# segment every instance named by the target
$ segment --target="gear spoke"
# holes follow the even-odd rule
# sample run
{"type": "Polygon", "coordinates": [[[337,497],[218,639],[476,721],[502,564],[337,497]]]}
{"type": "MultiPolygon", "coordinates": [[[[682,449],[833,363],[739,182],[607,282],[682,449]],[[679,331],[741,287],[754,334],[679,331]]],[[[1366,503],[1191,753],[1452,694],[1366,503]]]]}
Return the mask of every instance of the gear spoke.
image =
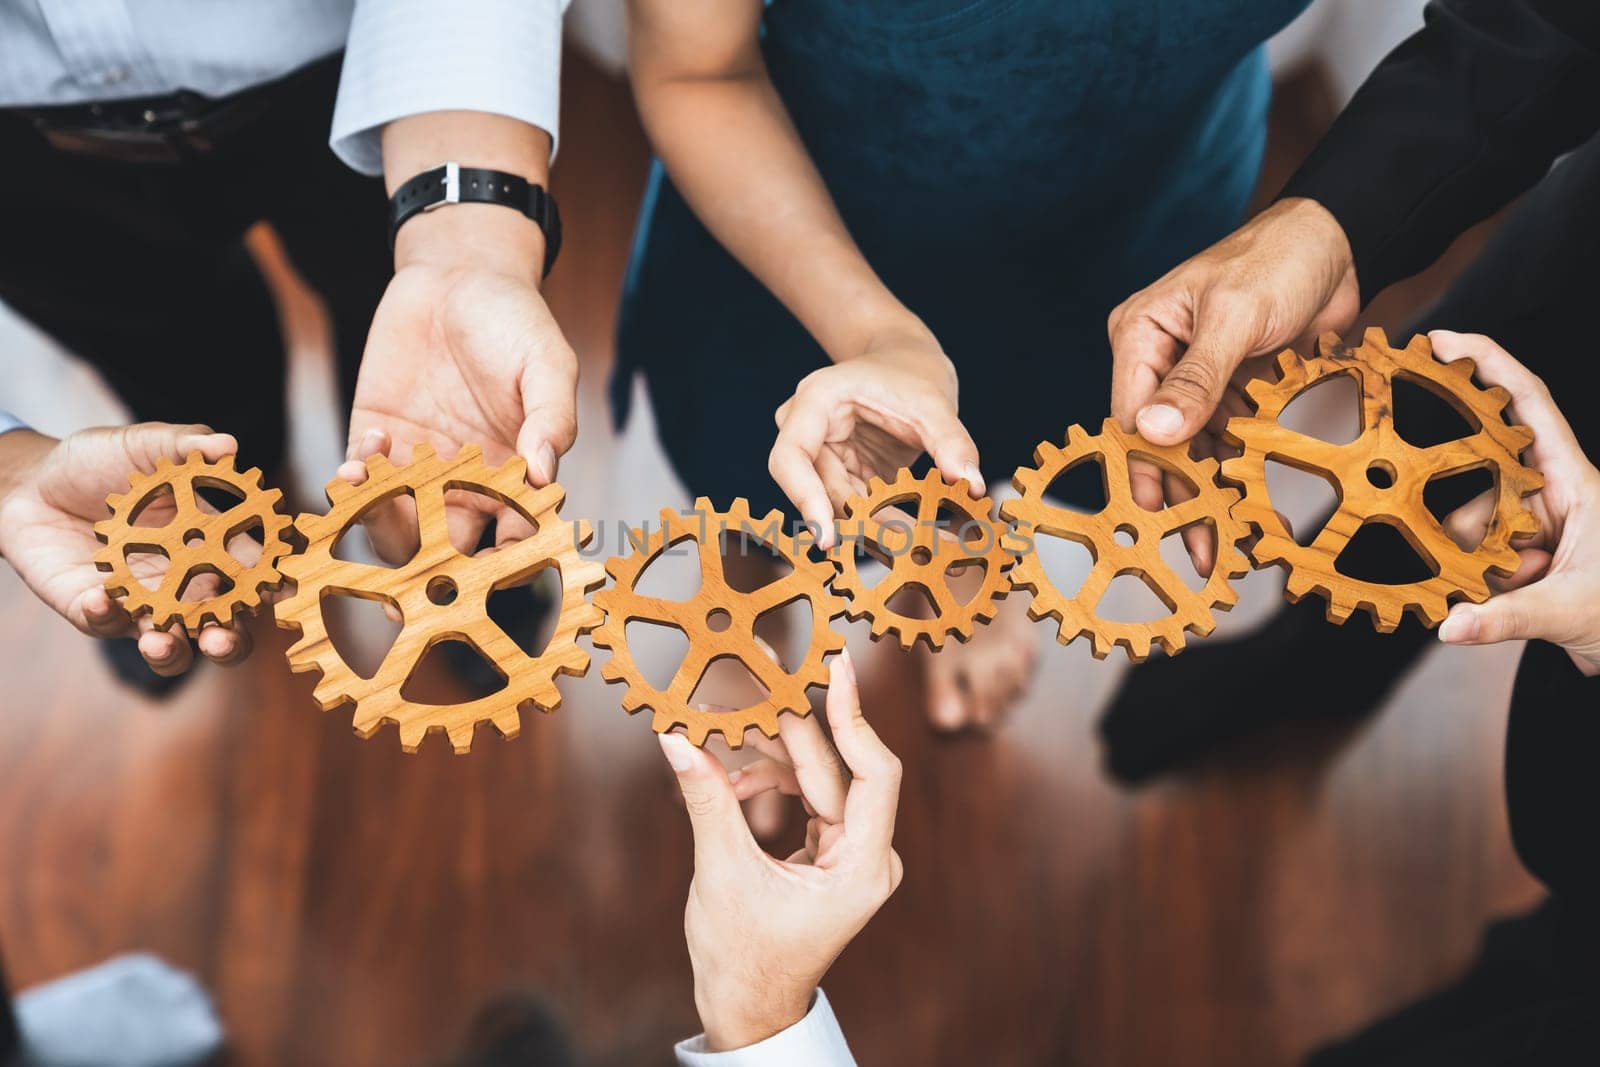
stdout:
{"type": "Polygon", "coordinates": [[[453,547],[449,532],[448,517],[443,484],[415,488],[413,492],[417,516],[420,545],[424,547],[437,546],[453,547]]]}
{"type": "Polygon", "coordinates": [[[1214,515],[1213,507],[1203,494],[1166,508],[1161,514],[1163,519],[1162,529],[1163,535],[1182,530],[1198,523],[1212,519],[1214,515]]]}
{"type": "Polygon", "coordinates": [[[1475,447],[1475,438],[1460,438],[1435,445],[1423,450],[1421,461],[1425,474],[1429,479],[1456,474],[1489,466],[1479,447],[1475,447]]]}

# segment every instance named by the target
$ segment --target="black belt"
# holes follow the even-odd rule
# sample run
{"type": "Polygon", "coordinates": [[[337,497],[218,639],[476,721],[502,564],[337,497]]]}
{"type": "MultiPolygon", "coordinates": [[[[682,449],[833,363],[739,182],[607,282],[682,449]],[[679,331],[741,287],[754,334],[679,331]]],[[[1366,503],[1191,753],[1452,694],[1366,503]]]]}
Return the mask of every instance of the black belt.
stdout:
{"type": "Polygon", "coordinates": [[[264,116],[278,96],[338,67],[341,57],[337,55],[310,64],[283,78],[215,99],[187,89],[160,96],[94,102],[89,104],[15,109],[17,113],[28,119],[53,147],[66,152],[127,162],[177,163],[212,152],[232,134],[264,116]]]}

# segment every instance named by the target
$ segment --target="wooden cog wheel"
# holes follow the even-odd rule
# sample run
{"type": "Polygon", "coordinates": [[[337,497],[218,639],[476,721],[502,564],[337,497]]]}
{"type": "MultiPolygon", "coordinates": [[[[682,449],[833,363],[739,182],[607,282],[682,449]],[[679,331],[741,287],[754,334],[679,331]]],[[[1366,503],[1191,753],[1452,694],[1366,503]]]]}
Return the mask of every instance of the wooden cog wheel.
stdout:
{"type": "Polygon", "coordinates": [[[1224,436],[1244,454],[1223,464],[1223,476],[1243,486],[1243,498],[1233,512],[1261,532],[1250,553],[1258,566],[1274,564],[1288,568],[1287,595],[1293,602],[1314,591],[1326,598],[1329,621],[1344,623],[1358,607],[1370,611],[1380,632],[1393,632],[1408,609],[1430,628],[1443,621],[1453,599],[1481,602],[1489,596],[1486,574],[1510,575],[1520,562],[1511,539],[1538,531],[1538,521],[1522,501],[1542,485],[1541,475],[1520,463],[1520,454],[1532,441],[1532,432],[1503,419],[1510,394],[1498,387],[1483,389],[1473,382],[1474,363],[1465,359],[1446,364],[1436,360],[1426,336],[1416,336],[1405,349],[1391,348],[1383,331],[1369,328],[1360,347],[1348,347],[1332,334],[1322,337],[1317,357],[1306,359],[1289,350],[1278,356],[1279,381],[1251,381],[1246,390],[1257,406],[1255,416],[1230,419],[1224,436]],[[1480,547],[1469,551],[1457,546],[1425,504],[1424,489],[1431,481],[1479,468],[1495,474],[1495,509],[1480,547]],[[1347,444],[1333,444],[1285,428],[1277,420],[1290,402],[1312,385],[1345,373],[1355,378],[1360,394],[1361,435],[1347,444]],[[1333,516],[1308,546],[1299,545],[1269,499],[1264,466],[1271,459],[1323,477],[1334,485],[1340,502],[1333,516]],[[1336,569],[1339,555],[1362,526],[1375,521],[1396,528],[1434,574],[1418,582],[1387,584],[1352,579],[1336,569]],[[1392,382],[1399,378],[1421,385],[1451,405],[1473,429],[1465,436],[1429,447],[1412,446],[1395,431],[1392,382]]]}
{"type": "Polygon", "coordinates": [[[601,677],[611,683],[627,683],[621,706],[631,715],[644,708],[653,711],[652,728],[660,734],[682,726],[692,744],[703,747],[711,733],[719,733],[730,748],[740,748],[747,730],[753,726],[769,737],[778,737],[778,714],[809,715],[808,688],[827,685],[826,656],[843,650],[844,640],[828,623],[844,611],[843,601],[827,590],[832,571],[826,562],[810,558],[797,538],[783,535],[781,514],[774,510],[756,524],[743,497],[734,500],[728,512],[715,512],[706,498],[699,498],[690,514],[663,509],[658,530],[630,530],[631,554],[611,558],[604,566],[616,584],[595,596],[606,618],[592,639],[595,646],[613,651],[601,677]],[[665,689],[651,685],[639,669],[627,642],[626,625],[633,620],[678,628],[689,640],[688,652],[665,689]],[[809,602],[813,628],[803,660],[793,673],[772,659],[755,636],[754,626],[760,615],[802,599],[809,602]],[[714,660],[736,658],[767,689],[767,700],[735,711],[705,711],[689,703],[701,679],[714,660]],[[739,534],[774,551],[793,567],[791,572],[749,593],[732,590],[723,575],[721,534],[739,534]],[[675,601],[640,595],[636,587],[644,573],[671,545],[694,542],[701,572],[700,586],[689,600],[675,601]]]}
{"type": "Polygon", "coordinates": [[[197,451],[179,465],[163,456],[149,475],[134,472],[128,492],[106,498],[112,516],[95,525],[96,536],[105,546],[95,555],[97,568],[109,572],[105,588],[135,617],[148,613],[154,625],[164,630],[180,620],[190,635],[196,637],[207,622],[228,624],[241,614],[252,614],[260,608],[263,592],[277,588],[283,578],[275,564],[293,548],[285,538],[293,520],[278,511],[282,492],[263,488],[260,469],[237,472],[231,454],[211,464],[197,451]],[[138,552],[164,555],[170,562],[156,589],[148,588],[131,570],[127,555],[138,552]],[[232,583],[227,592],[201,600],[180,600],[191,578],[206,572],[232,583]],[[228,552],[229,542],[259,526],[263,549],[256,563],[249,566],[228,552]],[[170,521],[158,527],[133,525],[141,513],[156,497],[170,492],[175,512],[170,521]],[[198,492],[200,488],[216,489],[243,499],[219,512],[205,506],[198,492]]]}
{"type": "Polygon", "coordinates": [[[584,560],[578,551],[593,535],[587,523],[562,520],[558,513],[566,492],[556,483],[538,490],[526,485],[526,464],[519,456],[494,469],[484,465],[479,447],[467,445],[451,460],[440,459],[428,445],[417,445],[410,465],[397,467],[381,454],[367,461],[368,479],[358,487],[336,478],[325,487],[332,508],[326,515],[300,515],[296,525],[308,542],[305,553],[285,561],[284,574],[296,582],[296,592],[276,605],[278,625],[301,632],[286,654],[293,672],[321,672],[313,695],[324,711],[353,702],[353,728],[368,739],[386,722],[397,725],[403,750],[414,753],[430,731],[443,731],[456,753],[469,752],[477,725],[488,721],[507,739],[519,734],[521,710],[530,706],[549,713],[560,704],[557,675],[583,676],[590,662],[576,639],[601,621],[587,594],[605,579],[599,562],[584,560]],[[505,686],[493,694],[460,704],[424,704],[405,699],[401,690],[429,649],[449,639],[468,643],[507,678],[505,686]],[[326,633],[321,601],[332,593],[385,603],[399,612],[403,627],[372,678],[361,678],[346,662],[326,633]],[[332,551],[342,535],[373,506],[408,492],[415,498],[421,547],[407,563],[394,568],[335,559],[332,551]],[[562,591],[561,607],[548,646],[536,656],[523,651],[486,613],[490,591],[525,582],[547,567],[558,570],[562,591]],[[536,531],[526,538],[474,556],[463,555],[452,545],[447,526],[445,493],[453,489],[481,492],[498,500],[530,522],[536,531]]]}
{"type": "Polygon", "coordinates": [[[1012,585],[1007,572],[1014,558],[1003,543],[1003,529],[990,519],[994,509],[990,498],[973,499],[966,479],[947,485],[935,468],[919,479],[903,467],[891,484],[872,477],[866,495],[847,500],[840,538],[829,555],[839,572],[833,586],[850,597],[849,618],[869,618],[873,640],[894,633],[904,649],[911,649],[919,638],[937,652],[951,635],[961,642],[969,640],[978,622],[989,623],[1012,585]],[[865,586],[859,572],[857,550],[871,544],[890,560],[887,576],[870,588],[865,586]],[[972,565],[984,566],[983,584],[966,603],[959,602],[949,587],[948,572],[972,565]],[[908,588],[922,592],[934,610],[933,617],[919,620],[888,607],[895,595],[908,588]],[[954,537],[940,531],[940,508],[966,518],[954,537]],[[879,518],[884,508],[899,508],[905,517],[879,518]]]}
{"type": "Polygon", "coordinates": [[[1218,464],[1214,459],[1193,460],[1184,446],[1156,446],[1107,419],[1099,435],[1091,436],[1076,424],[1068,429],[1064,449],[1045,441],[1036,448],[1033,468],[1019,468],[1012,481],[1020,496],[1001,505],[1001,517],[1018,524],[1016,535],[1027,543],[1012,571],[1013,585],[1033,592],[1028,614],[1035,620],[1053,617],[1059,624],[1058,640],[1063,644],[1088,635],[1095,658],[1105,658],[1120,644],[1134,663],[1147,659],[1153,642],[1172,655],[1185,648],[1187,631],[1204,638],[1216,628],[1215,610],[1229,610],[1239,598],[1230,581],[1248,572],[1249,563],[1237,546],[1249,529],[1228,514],[1240,493],[1217,484],[1218,464]],[[1161,556],[1162,539],[1203,522],[1212,526],[1218,542],[1214,567],[1201,589],[1195,590],[1161,556]],[[1056,506],[1043,497],[1048,488],[1063,472],[1083,461],[1097,461],[1102,470],[1107,504],[1101,511],[1089,515],[1056,506]],[[1117,622],[1097,615],[1097,606],[1115,579],[1123,575],[1136,575],[1165,606],[1169,615],[1147,622],[1117,622]],[[1071,598],[1061,593],[1046,574],[1035,542],[1041,534],[1080,543],[1095,561],[1081,587],[1071,598]],[[1149,511],[1133,500],[1128,465],[1130,457],[1150,463],[1190,484],[1199,495],[1159,510],[1149,511]]]}

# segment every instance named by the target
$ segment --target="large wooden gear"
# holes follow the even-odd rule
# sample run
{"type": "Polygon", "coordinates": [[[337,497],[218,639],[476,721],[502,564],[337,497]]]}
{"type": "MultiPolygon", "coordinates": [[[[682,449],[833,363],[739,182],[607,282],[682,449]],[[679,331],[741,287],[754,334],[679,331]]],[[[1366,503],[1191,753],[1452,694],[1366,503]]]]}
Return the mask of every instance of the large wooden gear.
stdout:
{"type": "Polygon", "coordinates": [[[1246,387],[1256,414],[1229,420],[1224,437],[1244,453],[1222,465],[1223,476],[1243,487],[1243,497],[1233,514],[1261,532],[1250,553],[1258,566],[1276,564],[1288,569],[1287,594],[1293,602],[1312,592],[1326,597],[1328,619],[1343,624],[1358,608],[1369,610],[1379,631],[1392,633],[1408,609],[1431,628],[1444,620],[1453,599],[1482,602],[1490,596],[1487,575],[1510,575],[1520,562],[1512,538],[1536,532],[1539,524],[1522,499],[1541,487],[1541,475],[1520,463],[1520,454],[1533,440],[1528,428],[1506,423],[1503,413],[1511,397],[1502,387],[1482,388],[1473,382],[1474,363],[1465,359],[1446,364],[1436,360],[1426,336],[1416,336],[1405,349],[1392,348],[1382,330],[1369,329],[1359,347],[1345,346],[1335,334],[1322,337],[1316,357],[1307,359],[1287,350],[1278,357],[1279,381],[1255,380],[1246,387]],[[1476,469],[1489,469],[1496,477],[1495,508],[1482,544],[1472,551],[1458,547],[1425,504],[1423,493],[1429,481],[1476,469]],[[1310,386],[1342,374],[1354,376],[1360,391],[1361,433],[1349,444],[1333,444],[1289,430],[1277,421],[1288,404],[1310,386]],[[1355,533],[1369,521],[1393,526],[1434,572],[1432,577],[1412,583],[1386,584],[1356,580],[1337,571],[1336,560],[1355,533]],[[1309,546],[1299,545],[1269,499],[1264,468],[1270,459],[1328,478],[1340,497],[1337,510],[1309,546]],[[1395,431],[1392,382],[1399,377],[1426,388],[1451,405],[1473,428],[1469,435],[1426,448],[1412,446],[1395,431]]]}
{"type": "Polygon", "coordinates": [[[920,479],[903,467],[892,482],[872,477],[867,494],[847,500],[838,541],[829,554],[839,572],[833,586],[851,599],[847,613],[851,620],[867,617],[874,640],[893,633],[907,651],[920,639],[937,652],[951,636],[962,642],[969,640],[977,624],[991,621],[1012,586],[1008,572],[1014,558],[1003,542],[1003,528],[992,520],[993,504],[987,496],[974,500],[967,479],[947,485],[936,468],[920,479]],[[920,620],[889,608],[890,599],[907,587],[923,590],[934,609],[933,617],[920,620]],[[979,590],[965,603],[959,602],[949,588],[949,571],[980,563],[985,569],[979,590]],[[889,572],[872,587],[865,586],[859,571],[858,550],[874,547],[888,559],[889,572]],[[953,537],[939,528],[941,506],[968,519],[953,537]],[[879,518],[884,508],[898,509],[906,518],[879,518]]]}
{"type": "Polygon", "coordinates": [[[355,732],[368,739],[385,723],[396,724],[404,751],[415,752],[429,731],[443,731],[456,753],[469,752],[477,725],[488,721],[507,739],[517,735],[523,708],[552,712],[562,699],[555,682],[558,675],[583,676],[590,660],[576,640],[600,622],[599,610],[589,601],[589,592],[605,580],[600,563],[583,559],[579,550],[593,535],[587,523],[562,520],[558,513],[566,492],[557,484],[535,490],[526,483],[526,462],[516,457],[495,469],[484,465],[479,447],[467,445],[453,459],[440,459],[428,445],[417,445],[410,464],[399,468],[382,455],[367,460],[368,479],[358,487],[336,478],[325,487],[331,507],[326,515],[300,515],[296,526],[309,543],[304,554],[283,561],[284,574],[297,583],[295,592],[275,606],[278,625],[301,632],[286,654],[293,672],[321,672],[313,694],[324,711],[352,702],[355,732]],[[404,685],[430,647],[449,639],[469,643],[507,678],[505,687],[490,695],[456,705],[414,703],[401,695],[404,685]],[[384,603],[398,610],[403,628],[372,678],[363,678],[349,666],[328,636],[322,613],[322,599],[331,592],[384,603]],[[415,498],[421,545],[409,562],[393,568],[336,559],[332,553],[341,536],[373,506],[408,492],[415,498]],[[523,651],[487,614],[486,601],[491,590],[525,582],[547,567],[558,570],[562,592],[560,611],[547,647],[536,656],[523,651]],[[474,556],[462,554],[452,544],[447,527],[445,493],[452,489],[482,492],[512,508],[535,527],[533,535],[474,556]]]}
{"type": "Polygon", "coordinates": [[[258,611],[264,593],[277,588],[283,578],[275,564],[293,548],[286,539],[293,519],[277,510],[283,498],[280,490],[263,488],[261,470],[237,471],[232,454],[210,463],[196,451],[180,464],[162,456],[150,474],[132,473],[129,491],[106,498],[112,516],[96,524],[95,535],[105,546],[96,554],[96,567],[107,572],[106,589],[133,616],[149,615],[153,624],[163,630],[180,621],[192,637],[207,623],[231,624],[238,616],[258,611]],[[151,590],[132,573],[127,556],[135,552],[163,554],[170,562],[157,587],[151,590]],[[180,600],[191,578],[208,572],[232,583],[227,592],[200,600],[180,600]],[[256,563],[247,565],[228,551],[229,542],[259,526],[263,547],[256,563]],[[171,520],[160,526],[134,525],[140,513],[159,495],[170,493],[175,511],[171,520]],[[204,506],[199,488],[212,488],[243,499],[219,511],[204,506]]]}
{"type": "Polygon", "coordinates": [[[737,498],[727,512],[717,512],[703,497],[688,514],[663,509],[659,528],[629,531],[633,552],[607,560],[605,567],[615,584],[594,597],[606,618],[591,638],[596,647],[611,649],[611,660],[601,668],[604,680],[628,685],[621,704],[630,715],[646,708],[652,712],[652,729],[661,734],[682,726],[690,743],[703,746],[714,732],[731,748],[740,748],[747,729],[754,727],[769,737],[778,737],[778,716],[785,712],[801,716],[811,713],[808,689],[827,685],[826,656],[842,651],[845,641],[828,623],[844,611],[843,601],[827,591],[832,569],[825,561],[811,559],[797,538],[782,534],[782,515],[774,510],[758,522],[751,516],[746,499],[737,498]],[[626,625],[634,620],[677,628],[689,639],[688,651],[666,688],[654,687],[641,673],[627,641],[626,625]],[[690,704],[695,690],[712,661],[736,658],[767,689],[768,698],[749,707],[725,711],[707,711],[690,704]],[[810,604],[812,627],[803,659],[792,673],[773,660],[753,631],[758,617],[802,598],[810,604]],[[723,572],[721,535],[725,532],[761,542],[793,567],[790,572],[748,594],[730,588],[723,572]],[[700,588],[685,602],[639,595],[636,588],[642,575],[671,545],[694,543],[701,571],[700,588]]]}
{"type": "Polygon", "coordinates": [[[1012,585],[1032,591],[1031,619],[1055,618],[1062,645],[1087,635],[1096,659],[1104,659],[1120,644],[1135,663],[1148,658],[1153,642],[1172,655],[1184,648],[1188,631],[1204,638],[1216,628],[1215,610],[1229,610],[1239,597],[1231,582],[1249,571],[1249,564],[1237,545],[1250,531],[1241,521],[1229,517],[1229,508],[1241,498],[1238,491],[1217,485],[1218,463],[1213,459],[1194,460],[1185,446],[1157,446],[1121,429],[1114,419],[1107,419],[1097,436],[1075,425],[1068,429],[1064,448],[1045,441],[1035,449],[1033,468],[1019,468],[1012,482],[1020,496],[1004,502],[999,514],[1017,525],[1016,537],[1025,543],[1012,572],[1012,585]],[[1202,587],[1196,590],[1169,566],[1159,551],[1164,538],[1201,523],[1212,525],[1218,543],[1214,567],[1202,587]],[[1104,618],[1095,611],[1114,579],[1123,575],[1136,575],[1166,607],[1170,614],[1148,622],[1122,622],[1104,618]],[[1089,515],[1052,504],[1043,497],[1053,480],[1081,462],[1098,462],[1104,479],[1106,507],[1089,515]],[[1083,544],[1095,562],[1080,588],[1069,598],[1046,575],[1035,541],[1042,534],[1083,544]],[[1128,465],[1131,457],[1153,465],[1195,487],[1197,496],[1156,511],[1147,510],[1133,500],[1128,465]]]}

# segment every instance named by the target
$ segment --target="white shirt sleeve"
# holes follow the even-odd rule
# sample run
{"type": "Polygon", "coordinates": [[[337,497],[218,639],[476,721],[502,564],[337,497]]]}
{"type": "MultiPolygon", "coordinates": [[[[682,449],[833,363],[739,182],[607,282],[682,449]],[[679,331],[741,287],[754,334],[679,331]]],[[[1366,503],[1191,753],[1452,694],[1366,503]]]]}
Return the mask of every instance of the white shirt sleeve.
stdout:
{"type": "Polygon", "coordinates": [[[382,162],[379,134],[383,125],[400,117],[443,110],[468,110],[509,116],[542,128],[557,139],[562,17],[569,0],[357,0],[347,44],[331,135],[331,146],[343,161],[362,174],[381,174],[382,162]]]}
{"type": "Polygon", "coordinates": [[[820,988],[807,1016],[792,1026],[754,1045],[721,1053],[707,1051],[704,1034],[679,1043],[674,1049],[680,1067],[855,1067],[855,1061],[824,993],[820,988]]]}

